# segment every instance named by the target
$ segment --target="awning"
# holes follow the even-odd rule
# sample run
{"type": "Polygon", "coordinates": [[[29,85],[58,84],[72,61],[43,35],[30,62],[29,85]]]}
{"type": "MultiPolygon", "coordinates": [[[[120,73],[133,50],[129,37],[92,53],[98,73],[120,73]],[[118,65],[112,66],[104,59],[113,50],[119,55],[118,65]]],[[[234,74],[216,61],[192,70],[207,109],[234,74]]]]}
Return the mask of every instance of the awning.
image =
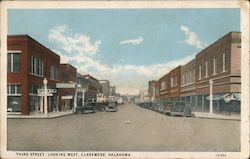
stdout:
{"type": "Polygon", "coordinates": [[[56,83],[56,88],[76,88],[76,84],[74,83],[56,83]]]}
{"type": "Polygon", "coordinates": [[[68,95],[66,96],[62,96],[61,99],[73,99],[73,96],[72,95],[68,95]]]}
{"type": "MultiPolygon", "coordinates": [[[[214,94],[213,96],[213,100],[223,100],[227,103],[233,100],[240,101],[241,99],[240,93],[229,93],[225,94],[214,94]]],[[[210,100],[210,96],[206,96],[208,97],[205,99],[210,100]]]]}
{"type": "MultiPolygon", "coordinates": [[[[221,95],[223,94],[213,94],[215,95],[211,95],[213,96],[212,100],[220,100],[224,98],[225,94],[221,95]]],[[[209,100],[210,100],[210,94],[209,97],[208,95],[206,99],[209,100]]]]}

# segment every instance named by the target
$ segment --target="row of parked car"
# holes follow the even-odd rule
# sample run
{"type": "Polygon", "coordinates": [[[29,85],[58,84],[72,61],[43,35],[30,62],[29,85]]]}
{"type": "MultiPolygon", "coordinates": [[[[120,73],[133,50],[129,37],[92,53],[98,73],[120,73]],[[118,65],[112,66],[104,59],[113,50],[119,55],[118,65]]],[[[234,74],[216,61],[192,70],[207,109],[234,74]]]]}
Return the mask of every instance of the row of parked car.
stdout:
{"type": "Polygon", "coordinates": [[[154,102],[143,102],[137,103],[137,105],[143,108],[146,108],[163,114],[173,116],[180,116],[189,117],[193,116],[192,107],[191,109],[191,104],[189,102],[179,101],[171,101],[163,102],[158,101],[154,102]]]}
{"type": "Polygon", "coordinates": [[[88,102],[84,104],[84,106],[80,105],[82,106],[77,106],[76,109],[75,113],[77,114],[90,113],[94,113],[99,111],[102,112],[104,111],[109,112],[117,112],[118,110],[117,102],[115,101],[111,101],[107,102],[88,102]]]}

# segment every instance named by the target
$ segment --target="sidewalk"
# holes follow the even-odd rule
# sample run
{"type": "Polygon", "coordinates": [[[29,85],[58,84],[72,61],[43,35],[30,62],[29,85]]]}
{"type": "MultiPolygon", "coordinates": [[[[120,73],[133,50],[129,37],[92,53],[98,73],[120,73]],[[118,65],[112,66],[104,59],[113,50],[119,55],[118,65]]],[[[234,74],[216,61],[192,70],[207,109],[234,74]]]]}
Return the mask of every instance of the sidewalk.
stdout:
{"type": "Polygon", "coordinates": [[[46,119],[55,118],[59,117],[73,114],[73,111],[71,110],[67,111],[55,112],[50,112],[46,115],[42,114],[36,114],[28,115],[12,114],[7,114],[7,118],[14,119],[20,118],[23,119],[46,119]]]}
{"type": "Polygon", "coordinates": [[[240,114],[231,114],[231,116],[227,115],[219,114],[211,114],[208,112],[194,112],[194,117],[201,118],[214,119],[229,120],[236,120],[240,121],[241,119],[241,118],[240,114]]]}

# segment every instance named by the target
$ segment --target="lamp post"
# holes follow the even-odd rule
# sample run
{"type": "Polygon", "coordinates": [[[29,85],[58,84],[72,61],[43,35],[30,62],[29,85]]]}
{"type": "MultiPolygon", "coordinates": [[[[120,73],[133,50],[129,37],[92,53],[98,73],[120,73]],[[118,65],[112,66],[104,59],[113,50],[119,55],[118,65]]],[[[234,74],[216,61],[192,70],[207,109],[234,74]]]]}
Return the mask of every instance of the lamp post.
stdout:
{"type": "Polygon", "coordinates": [[[210,106],[209,113],[212,114],[213,114],[213,80],[211,79],[209,80],[210,90],[210,99],[209,97],[210,101],[210,106]]]}
{"type": "Polygon", "coordinates": [[[44,87],[44,108],[45,114],[46,116],[48,112],[47,103],[47,84],[48,82],[46,78],[45,77],[43,81],[44,87]]]}

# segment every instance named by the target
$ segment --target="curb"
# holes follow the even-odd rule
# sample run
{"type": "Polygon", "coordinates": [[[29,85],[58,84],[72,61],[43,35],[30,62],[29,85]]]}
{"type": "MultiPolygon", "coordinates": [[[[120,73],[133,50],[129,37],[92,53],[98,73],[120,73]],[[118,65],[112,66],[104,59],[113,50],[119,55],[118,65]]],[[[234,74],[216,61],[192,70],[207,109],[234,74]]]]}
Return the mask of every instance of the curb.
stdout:
{"type": "Polygon", "coordinates": [[[7,116],[7,119],[50,119],[57,118],[70,115],[73,115],[73,113],[69,113],[71,114],[66,114],[55,116],[46,116],[48,117],[42,116],[38,117],[30,116],[25,116],[27,117],[21,116],[7,116]]]}
{"type": "Polygon", "coordinates": [[[237,119],[223,118],[219,118],[209,117],[195,116],[193,117],[197,118],[201,118],[208,119],[221,120],[230,120],[237,121],[241,121],[241,119],[237,119]]]}

